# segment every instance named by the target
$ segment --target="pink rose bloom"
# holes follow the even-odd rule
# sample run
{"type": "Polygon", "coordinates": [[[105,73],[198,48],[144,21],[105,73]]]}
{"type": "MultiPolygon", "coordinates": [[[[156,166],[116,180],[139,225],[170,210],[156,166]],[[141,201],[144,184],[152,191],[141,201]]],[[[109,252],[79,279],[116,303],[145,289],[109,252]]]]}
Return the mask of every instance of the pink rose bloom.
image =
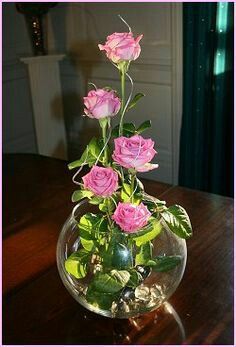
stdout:
{"type": "Polygon", "coordinates": [[[105,50],[108,58],[115,63],[118,63],[122,61],[130,61],[135,60],[139,57],[141,50],[141,46],[140,48],[139,41],[142,39],[143,35],[139,35],[136,39],[133,37],[133,33],[113,33],[113,34],[107,37],[107,42],[103,45],[99,44],[98,46],[100,50],[105,50]]]}
{"type": "Polygon", "coordinates": [[[82,177],[82,179],[84,184],[84,188],[85,188],[93,192],[95,195],[105,197],[111,196],[117,189],[118,187],[118,174],[111,168],[106,168],[97,166],[93,166],[89,173],[82,177]]]}
{"type": "Polygon", "coordinates": [[[128,233],[133,233],[137,231],[143,227],[148,223],[148,220],[151,215],[150,211],[147,208],[142,202],[139,206],[128,203],[121,203],[119,202],[117,207],[112,217],[113,220],[119,225],[122,230],[128,233]]]}
{"type": "Polygon", "coordinates": [[[114,91],[108,91],[104,89],[96,89],[98,90],[93,90],[89,91],[87,97],[84,97],[84,104],[86,108],[84,109],[85,115],[86,115],[91,118],[94,118],[99,119],[107,117],[111,117],[115,115],[119,112],[121,104],[120,100],[116,95],[114,91]]]}
{"type": "Polygon", "coordinates": [[[158,164],[151,164],[149,163],[153,158],[156,153],[157,153],[154,148],[154,142],[150,139],[145,139],[139,135],[135,135],[129,138],[122,136],[114,140],[115,145],[115,149],[112,156],[113,160],[120,165],[125,168],[132,168],[139,172],[144,172],[149,171],[158,167],[158,164]]]}

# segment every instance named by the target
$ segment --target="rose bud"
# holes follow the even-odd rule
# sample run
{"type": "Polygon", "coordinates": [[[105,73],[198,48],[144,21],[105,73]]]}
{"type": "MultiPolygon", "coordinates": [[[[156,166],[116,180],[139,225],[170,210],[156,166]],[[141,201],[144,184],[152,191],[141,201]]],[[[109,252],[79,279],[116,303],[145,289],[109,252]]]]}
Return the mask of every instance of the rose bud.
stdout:
{"type": "Polygon", "coordinates": [[[140,44],[139,43],[143,36],[144,35],[139,35],[136,39],[133,37],[133,33],[129,32],[131,33],[114,33],[111,35],[107,37],[107,42],[103,45],[99,44],[98,46],[100,50],[105,50],[106,54],[106,55],[111,61],[115,63],[119,63],[123,61],[131,61],[135,60],[139,57],[141,50],[140,44]]]}
{"type": "Polygon", "coordinates": [[[99,89],[95,90],[91,90],[86,97],[83,98],[85,107],[84,112],[88,117],[93,118],[100,119],[108,117],[112,117],[118,113],[120,109],[121,105],[121,101],[120,100],[116,95],[114,91],[108,91],[104,89],[99,89]]]}

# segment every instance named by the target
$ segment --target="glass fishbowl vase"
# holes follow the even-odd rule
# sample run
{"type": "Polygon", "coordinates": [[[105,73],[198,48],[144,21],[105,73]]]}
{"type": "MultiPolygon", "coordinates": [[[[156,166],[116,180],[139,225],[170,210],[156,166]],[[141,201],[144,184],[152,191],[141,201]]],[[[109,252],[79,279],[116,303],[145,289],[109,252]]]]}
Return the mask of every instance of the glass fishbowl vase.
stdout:
{"type": "MultiPolygon", "coordinates": [[[[80,231],[78,227],[78,223],[81,217],[87,213],[98,213],[97,206],[89,204],[87,200],[83,200],[72,217],[72,213],[65,222],[60,233],[57,246],[57,264],[59,273],[63,283],[69,292],[76,301],[89,310],[101,315],[113,318],[126,318],[135,317],[154,310],[159,307],[170,298],[177,288],[183,276],[186,264],[187,254],[186,242],[170,231],[166,225],[161,223],[162,230],[152,242],[152,253],[154,257],[169,256],[177,257],[181,260],[175,267],[166,271],[154,272],[150,266],[136,266],[136,271],[138,271],[140,280],[136,287],[131,287],[127,286],[123,288],[113,297],[106,293],[99,293],[99,299],[95,302],[91,301],[91,292],[88,299],[88,292],[91,283],[98,272],[102,271],[102,265],[98,256],[92,256],[90,259],[86,276],[78,279],[66,271],[65,260],[73,253],[78,251],[83,248],[80,238],[80,231]],[[98,302],[100,300],[109,302],[106,308],[98,302]]],[[[131,252],[136,252],[133,248],[131,252]]],[[[128,256],[124,252],[124,257],[128,256]]]]}

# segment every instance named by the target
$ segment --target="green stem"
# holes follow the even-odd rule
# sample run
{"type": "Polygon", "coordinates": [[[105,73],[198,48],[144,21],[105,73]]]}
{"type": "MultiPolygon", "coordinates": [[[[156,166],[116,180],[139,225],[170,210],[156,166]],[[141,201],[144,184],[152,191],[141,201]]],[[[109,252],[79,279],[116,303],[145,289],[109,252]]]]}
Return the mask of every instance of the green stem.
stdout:
{"type": "Polygon", "coordinates": [[[119,129],[119,136],[122,136],[123,134],[123,123],[124,113],[123,113],[125,105],[125,70],[123,67],[121,70],[121,112],[120,110],[121,114],[119,129]]]}
{"type": "Polygon", "coordinates": [[[134,201],[134,188],[135,178],[135,174],[131,174],[131,203],[135,202],[134,201]]]}
{"type": "Polygon", "coordinates": [[[100,123],[102,130],[103,143],[105,147],[104,152],[104,165],[108,165],[108,145],[105,146],[107,139],[107,126],[108,122],[100,122],[100,123]]]}
{"type": "Polygon", "coordinates": [[[134,262],[133,249],[133,241],[131,237],[130,236],[129,234],[128,236],[128,247],[130,251],[132,258],[132,268],[134,266],[134,262]]]}
{"type": "MultiPolygon", "coordinates": [[[[124,114],[125,100],[125,71],[124,66],[123,66],[120,71],[121,77],[121,104],[120,115],[121,113],[119,128],[119,136],[122,136],[123,134],[123,122],[124,114]]],[[[122,166],[120,169],[121,170],[122,180],[122,184],[124,181],[124,174],[122,166]]]]}
{"type": "Polygon", "coordinates": [[[110,217],[109,212],[106,212],[107,220],[108,218],[108,223],[111,229],[112,229],[112,223],[110,217]]]}
{"type": "MultiPolygon", "coordinates": [[[[106,212],[107,217],[109,226],[110,226],[110,227],[112,231],[112,222],[109,212],[108,212],[106,212]]],[[[110,198],[108,198],[104,201],[106,201],[106,205],[108,209],[108,211],[110,210],[110,198]]]]}

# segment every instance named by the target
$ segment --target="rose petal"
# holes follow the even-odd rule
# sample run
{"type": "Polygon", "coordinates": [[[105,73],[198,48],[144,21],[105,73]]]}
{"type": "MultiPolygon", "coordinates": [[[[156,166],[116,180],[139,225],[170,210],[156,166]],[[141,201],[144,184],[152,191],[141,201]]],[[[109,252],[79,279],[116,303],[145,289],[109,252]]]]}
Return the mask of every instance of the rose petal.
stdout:
{"type": "Polygon", "coordinates": [[[157,164],[146,163],[146,164],[137,168],[136,167],[136,171],[141,172],[146,172],[150,171],[159,167],[159,165],[157,164]]]}

